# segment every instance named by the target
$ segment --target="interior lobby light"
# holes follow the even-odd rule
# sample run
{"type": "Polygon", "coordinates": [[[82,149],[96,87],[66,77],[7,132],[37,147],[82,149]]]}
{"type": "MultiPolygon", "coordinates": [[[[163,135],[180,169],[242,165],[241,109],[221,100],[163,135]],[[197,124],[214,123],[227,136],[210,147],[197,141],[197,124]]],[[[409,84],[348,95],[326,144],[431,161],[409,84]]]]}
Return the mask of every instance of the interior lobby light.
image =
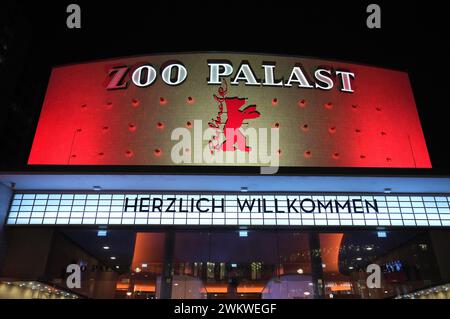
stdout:
{"type": "Polygon", "coordinates": [[[381,238],[385,238],[387,237],[387,233],[384,231],[378,231],[377,234],[378,237],[381,238]]]}
{"type": "Polygon", "coordinates": [[[107,230],[98,230],[97,235],[99,237],[106,237],[107,235],[107,230]]]}
{"type": "Polygon", "coordinates": [[[115,256],[111,256],[110,258],[111,260],[115,260],[117,258],[115,256]]]}
{"type": "Polygon", "coordinates": [[[246,231],[239,231],[239,237],[248,237],[248,232],[246,231]]]}
{"type": "Polygon", "coordinates": [[[108,246],[103,246],[104,251],[105,250],[109,250],[111,248],[108,246]]]}
{"type": "Polygon", "coordinates": [[[298,274],[303,274],[303,269],[299,268],[297,271],[298,274]]]}

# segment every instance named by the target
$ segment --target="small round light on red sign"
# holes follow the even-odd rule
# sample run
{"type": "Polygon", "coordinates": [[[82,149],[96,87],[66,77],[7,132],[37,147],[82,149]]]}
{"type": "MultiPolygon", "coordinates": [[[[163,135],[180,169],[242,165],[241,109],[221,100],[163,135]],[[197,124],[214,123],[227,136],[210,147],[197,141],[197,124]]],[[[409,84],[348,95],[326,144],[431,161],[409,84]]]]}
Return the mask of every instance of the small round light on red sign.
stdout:
{"type": "Polygon", "coordinates": [[[133,155],[133,151],[129,150],[126,150],[125,155],[128,157],[132,157],[133,155]]]}
{"type": "Polygon", "coordinates": [[[379,134],[381,134],[381,136],[386,136],[387,134],[387,133],[383,131],[379,134]]]}
{"type": "Polygon", "coordinates": [[[310,150],[306,150],[304,153],[304,157],[306,158],[310,158],[312,156],[312,152],[310,150]]]}
{"type": "Polygon", "coordinates": [[[99,157],[100,155],[100,157],[104,155],[104,153],[103,152],[99,152],[98,155],[99,157]]]}
{"type": "Polygon", "coordinates": [[[361,130],[359,129],[355,129],[355,133],[361,133],[361,130]]]}
{"type": "Polygon", "coordinates": [[[360,155],[360,159],[365,159],[367,157],[364,155],[360,155]]]}
{"type": "Polygon", "coordinates": [[[324,107],[329,110],[331,110],[333,108],[333,104],[330,102],[329,102],[325,104],[324,103],[324,107]]]}
{"type": "Polygon", "coordinates": [[[105,132],[109,130],[109,127],[107,126],[103,126],[102,128],[102,132],[103,131],[105,132]]]}
{"type": "Polygon", "coordinates": [[[382,110],[380,107],[376,107],[376,111],[379,112],[383,111],[382,110]]]}
{"type": "Polygon", "coordinates": [[[336,160],[339,159],[340,155],[340,154],[336,152],[332,154],[334,155],[332,156],[334,160],[335,158],[336,160]]]}
{"type": "Polygon", "coordinates": [[[298,104],[299,107],[304,108],[306,107],[306,100],[303,99],[299,101],[298,104]]]}
{"type": "Polygon", "coordinates": [[[166,105],[167,104],[167,100],[163,97],[160,97],[159,102],[160,100],[160,105],[166,105]]]}
{"type": "Polygon", "coordinates": [[[128,127],[130,132],[135,132],[136,130],[137,129],[135,124],[131,123],[129,123],[128,127]]]}
{"type": "Polygon", "coordinates": [[[140,103],[140,101],[138,99],[134,98],[132,100],[132,106],[134,107],[138,107],[140,103]]]}
{"type": "Polygon", "coordinates": [[[187,99],[187,103],[190,104],[194,104],[195,102],[194,98],[190,96],[188,96],[187,99]]]}
{"type": "Polygon", "coordinates": [[[109,109],[111,109],[113,105],[114,104],[110,101],[109,100],[106,104],[106,108],[109,109]]]}
{"type": "Polygon", "coordinates": [[[154,150],[154,155],[157,156],[161,156],[162,152],[161,149],[158,148],[154,150]]]}
{"type": "Polygon", "coordinates": [[[272,103],[273,106],[276,106],[278,103],[278,99],[277,98],[273,98],[272,103]]]}
{"type": "Polygon", "coordinates": [[[334,134],[336,131],[336,127],[333,126],[328,129],[329,133],[334,134]]]}
{"type": "Polygon", "coordinates": [[[158,122],[157,124],[157,128],[162,129],[164,128],[164,124],[162,122],[158,122]]]}
{"type": "Polygon", "coordinates": [[[302,130],[306,132],[307,131],[309,130],[309,125],[307,124],[303,124],[301,128],[302,128],[302,130]]]}

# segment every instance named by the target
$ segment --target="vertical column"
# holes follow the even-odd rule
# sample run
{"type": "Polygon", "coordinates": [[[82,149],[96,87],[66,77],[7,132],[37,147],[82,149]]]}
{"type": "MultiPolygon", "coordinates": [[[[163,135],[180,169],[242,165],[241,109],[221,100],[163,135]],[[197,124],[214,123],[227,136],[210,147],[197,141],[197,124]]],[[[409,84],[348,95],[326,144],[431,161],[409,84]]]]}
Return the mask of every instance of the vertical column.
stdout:
{"type": "Polygon", "coordinates": [[[311,269],[312,279],[314,290],[314,299],[324,299],[324,287],[323,270],[320,245],[319,233],[314,231],[310,231],[308,235],[309,235],[309,244],[311,260],[311,269]]]}
{"type": "Polygon", "coordinates": [[[9,207],[13,193],[11,189],[0,183],[0,271],[1,271],[6,254],[6,244],[5,225],[9,207]]]}
{"type": "Polygon", "coordinates": [[[165,249],[164,257],[164,261],[162,277],[161,284],[161,299],[170,299],[172,294],[172,284],[173,266],[173,262],[175,243],[175,233],[172,229],[165,232],[165,242],[164,251],[165,249]]]}

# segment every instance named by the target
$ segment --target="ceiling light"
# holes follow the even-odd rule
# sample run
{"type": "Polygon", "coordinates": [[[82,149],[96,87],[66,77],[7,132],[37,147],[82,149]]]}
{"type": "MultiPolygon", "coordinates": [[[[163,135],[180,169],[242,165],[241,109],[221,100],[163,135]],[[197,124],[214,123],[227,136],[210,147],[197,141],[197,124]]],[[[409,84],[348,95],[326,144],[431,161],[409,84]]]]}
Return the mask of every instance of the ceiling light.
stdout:
{"type": "Polygon", "coordinates": [[[111,248],[108,246],[103,246],[104,251],[105,250],[109,250],[111,248]]]}
{"type": "Polygon", "coordinates": [[[111,260],[115,260],[117,258],[113,256],[110,257],[111,260]]]}
{"type": "Polygon", "coordinates": [[[239,231],[239,237],[248,237],[248,232],[246,231],[239,231]]]}
{"type": "Polygon", "coordinates": [[[106,237],[107,235],[107,230],[98,230],[97,235],[99,237],[106,237]]]}

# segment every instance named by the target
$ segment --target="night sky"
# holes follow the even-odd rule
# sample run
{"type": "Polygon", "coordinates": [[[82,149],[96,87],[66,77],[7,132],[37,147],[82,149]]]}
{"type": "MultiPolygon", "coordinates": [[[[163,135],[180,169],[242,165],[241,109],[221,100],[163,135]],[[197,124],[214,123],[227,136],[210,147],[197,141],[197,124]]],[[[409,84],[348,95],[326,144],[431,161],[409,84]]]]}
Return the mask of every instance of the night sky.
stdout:
{"type": "MultiPolygon", "coordinates": [[[[167,52],[226,51],[285,54],[341,60],[403,70],[409,73],[433,168],[431,173],[449,175],[450,171],[449,151],[448,84],[444,77],[449,73],[448,31],[444,29],[443,8],[436,5],[424,7],[410,1],[394,5],[376,1],[382,7],[382,28],[378,30],[366,28],[366,7],[370,2],[360,1],[349,3],[341,1],[332,5],[320,2],[316,6],[304,1],[267,3],[257,2],[243,6],[243,2],[211,1],[206,5],[192,1],[179,3],[166,1],[163,6],[153,1],[94,1],[87,2],[79,1],[6,1],[0,3],[0,170],[28,170],[26,163],[52,66],[105,58],[167,52]],[[74,2],[80,4],[82,12],[82,28],[69,30],[66,26],[66,5],[74,2]]],[[[296,172],[307,173],[315,170],[302,169],[296,172]]]]}

